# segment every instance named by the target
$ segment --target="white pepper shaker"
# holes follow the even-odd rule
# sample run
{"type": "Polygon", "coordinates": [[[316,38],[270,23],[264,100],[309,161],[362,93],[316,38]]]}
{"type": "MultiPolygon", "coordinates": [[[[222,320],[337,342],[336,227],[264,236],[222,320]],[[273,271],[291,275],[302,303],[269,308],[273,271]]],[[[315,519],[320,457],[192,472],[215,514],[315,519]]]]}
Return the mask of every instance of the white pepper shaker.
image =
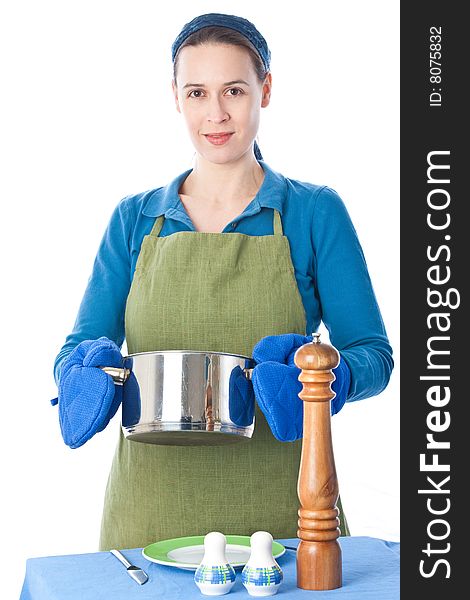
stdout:
{"type": "Polygon", "coordinates": [[[194,575],[194,580],[203,595],[223,595],[229,593],[235,582],[235,571],[231,564],[227,561],[225,552],[226,548],[226,538],[224,534],[215,531],[207,534],[204,538],[204,555],[201,562],[197,568],[194,575]]]}
{"type": "Polygon", "coordinates": [[[250,556],[242,571],[242,582],[250,595],[255,596],[270,596],[276,594],[280,586],[283,579],[283,574],[281,569],[272,554],[272,547],[273,537],[269,532],[263,531],[259,531],[252,534],[250,538],[251,551],[250,556]]]}

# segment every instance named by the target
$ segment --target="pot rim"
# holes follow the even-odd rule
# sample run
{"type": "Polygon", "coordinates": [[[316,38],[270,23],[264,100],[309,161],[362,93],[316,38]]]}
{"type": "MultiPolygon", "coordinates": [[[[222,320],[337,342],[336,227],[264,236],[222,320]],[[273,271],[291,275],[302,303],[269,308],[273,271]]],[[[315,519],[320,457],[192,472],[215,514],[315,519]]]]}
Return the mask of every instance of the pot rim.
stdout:
{"type": "Polygon", "coordinates": [[[150,351],[128,354],[122,358],[130,358],[143,355],[156,355],[177,354],[208,355],[215,355],[232,357],[245,359],[254,362],[254,358],[244,355],[213,351],[182,350],[164,350],[150,351]]]}

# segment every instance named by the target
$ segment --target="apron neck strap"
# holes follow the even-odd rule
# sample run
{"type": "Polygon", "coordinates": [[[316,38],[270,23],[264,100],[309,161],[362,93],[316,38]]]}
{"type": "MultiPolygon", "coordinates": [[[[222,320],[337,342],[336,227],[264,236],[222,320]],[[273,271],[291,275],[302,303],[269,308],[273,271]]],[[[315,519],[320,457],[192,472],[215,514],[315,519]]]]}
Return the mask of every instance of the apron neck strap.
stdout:
{"type": "MultiPolygon", "coordinates": [[[[275,208],[273,211],[273,227],[274,235],[283,236],[283,231],[281,217],[279,212],[275,208]]],[[[159,215],[161,216],[157,217],[150,233],[151,236],[158,237],[160,233],[163,226],[164,220],[164,215],[159,215]]]]}
{"type": "Polygon", "coordinates": [[[150,233],[151,236],[158,237],[160,233],[163,226],[164,220],[164,215],[159,215],[161,216],[157,217],[150,233]]]}
{"type": "Polygon", "coordinates": [[[275,209],[273,209],[273,227],[274,235],[278,235],[282,236],[283,235],[283,231],[281,217],[279,211],[275,209]]]}

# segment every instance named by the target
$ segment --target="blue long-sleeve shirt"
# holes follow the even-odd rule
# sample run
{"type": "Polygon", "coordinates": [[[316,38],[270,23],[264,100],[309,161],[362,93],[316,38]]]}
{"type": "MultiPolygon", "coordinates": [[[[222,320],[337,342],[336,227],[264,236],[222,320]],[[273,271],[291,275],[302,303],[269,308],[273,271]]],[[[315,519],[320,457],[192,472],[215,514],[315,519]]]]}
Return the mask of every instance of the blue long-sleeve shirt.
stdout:
{"type": "MultiPolygon", "coordinates": [[[[356,232],[343,202],[336,192],[330,188],[288,178],[273,170],[263,161],[258,161],[266,174],[258,193],[242,213],[224,228],[224,233],[236,232],[254,236],[273,235],[273,209],[280,211],[284,235],[288,237],[296,279],[305,310],[307,334],[316,331],[322,320],[328,331],[330,339],[350,368],[351,382],[347,400],[351,401],[378,395],[388,384],[393,366],[392,352],[370,279],[365,259],[356,232]]],[[[54,362],[54,377],[58,383],[62,362],[81,341],[106,336],[121,347],[125,338],[124,316],[126,302],[143,238],[150,232],[157,216],[166,215],[160,236],[167,236],[179,231],[195,231],[194,227],[179,198],[178,191],[191,169],[178,176],[166,186],[125,197],[114,210],[99,247],[88,284],[81,303],[73,330],[67,337],[54,362]]]]}

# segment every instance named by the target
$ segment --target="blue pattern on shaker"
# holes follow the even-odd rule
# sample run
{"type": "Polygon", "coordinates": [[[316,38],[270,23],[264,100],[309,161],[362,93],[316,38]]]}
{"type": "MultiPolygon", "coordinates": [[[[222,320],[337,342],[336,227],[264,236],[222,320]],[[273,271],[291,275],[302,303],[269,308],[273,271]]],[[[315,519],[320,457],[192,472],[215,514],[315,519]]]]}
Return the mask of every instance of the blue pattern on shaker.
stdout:
{"type": "Polygon", "coordinates": [[[279,566],[275,565],[271,567],[254,568],[252,567],[245,568],[242,572],[242,582],[245,584],[250,584],[258,586],[278,585],[283,579],[283,573],[279,566]]]}
{"type": "Polygon", "coordinates": [[[195,582],[219,584],[219,583],[223,584],[231,581],[235,581],[235,571],[231,565],[228,562],[227,564],[214,566],[204,565],[200,565],[196,570],[194,578],[195,582]]]}

